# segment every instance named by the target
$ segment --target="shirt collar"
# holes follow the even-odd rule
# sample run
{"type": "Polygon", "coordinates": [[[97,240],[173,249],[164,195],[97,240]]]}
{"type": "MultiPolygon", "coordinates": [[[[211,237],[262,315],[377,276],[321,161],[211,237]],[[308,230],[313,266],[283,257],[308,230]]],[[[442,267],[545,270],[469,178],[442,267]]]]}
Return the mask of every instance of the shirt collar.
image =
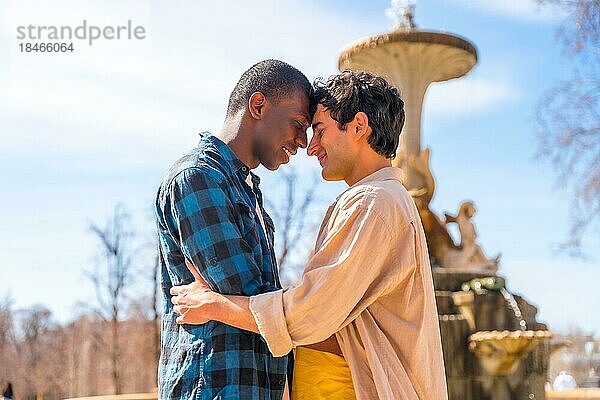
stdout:
{"type": "Polygon", "coordinates": [[[225,160],[230,172],[234,173],[241,171],[245,179],[251,173],[253,183],[257,178],[258,180],[257,185],[260,180],[256,175],[251,172],[249,167],[243,163],[225,143],[209,132],[205,131],[200,133],[200,146],[207,144],[214,146],[217,151],[223,158],[225,160]]]}
{"type": "Polygon", "coordinates": [[[400,168],[391,166],[382,168],[368,175],[350,187],[353,187],[367,183],[377,181],[392,180],[396,180],[402,183],[402,171],[400,168]]]}
{"type": "Polygon", "coordinates": [[[390,180],[398,180],[402,185],[402,170],[397,167],[384,167],[368,175],[345,190],[337,197],[334,204],[338,202],[342,197],[346,193],[351,189],[356,187],[360,185],[366,184],[370,182],[390,180]]]}

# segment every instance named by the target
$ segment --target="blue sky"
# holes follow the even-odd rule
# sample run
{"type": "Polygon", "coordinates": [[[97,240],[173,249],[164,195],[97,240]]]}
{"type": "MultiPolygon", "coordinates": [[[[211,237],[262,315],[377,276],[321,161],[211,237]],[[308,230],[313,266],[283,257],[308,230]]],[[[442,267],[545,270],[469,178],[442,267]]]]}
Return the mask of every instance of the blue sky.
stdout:
{"type": "MultiPolygon", "coordinates": [[[[152,207],[155,190],[170,164],[197,142],[197,131],[220,129],[229,93],[242,71],[260,59],[279,58],[299,67],[311,79],[336,73],[338,52],[349,42],[364,36],[390,30],[392,24],[385,14],[388,1],[213,1],[193,2],[125,1],[53,2],[0,0],[0,176],[4,187],[0,210],[0,298],[9,295],[18,308],[41,302],[51,308],[61,321],[73,317],[76,303],[93,300],[93,286],[86,281],[84,271],[92,269],[97,252],[95,241],[88,229],[90,222],[105,223],[118,201],[129,207],[143,241],[153,237],[152,207]],[[98,40],[91,46],[76,40],[73,54],[20,54],[15,28],[20,25],[80,25],[83,19],[97,26],[125,24],[129,20],[146,28],[145,40],[98,40]]],[[[479,50],[479,63],[465,78],[431,86],[424,102],[422,137],[424,145],[432,148],[432,168],[438,184],[433,206],[438,213],[455,212],[462,200],[472,199],[479,209],[475,219],[483,248],[490,256],[502,252],[501,274],[508,278],[509,288],[540,308],[540,318],[554,329],[563,330],[572,324],[600,333],[600,321],[595,308],[600,298],[594,283],[600,281],[600,253],[597,238],[587,237],[586,247],[593,260],[585,263],[554,253],[553,248],[568,233],[570,193],[557,183],[553,167],[535,158],[535,103],[556,81],[567,77],[572,69],[554,35],[559,12],[538,10],[534,0],[419,0],[415,18],[418,28],[451,32],[471,40],[479,50]]],[[[307,186],[318,169],[316,161],[300,154],[287,168],[296,168],[307,186]]],[[[319,215],[344,187],[341,183],[321,183],[319,196],[322,202],[314,213],[319,215]]],[[[276,196],[278,188],[273,173],[260,169],[266,195],[276,196]]],[[[140,260],[138,274],[150,265],[140,260]]]]}

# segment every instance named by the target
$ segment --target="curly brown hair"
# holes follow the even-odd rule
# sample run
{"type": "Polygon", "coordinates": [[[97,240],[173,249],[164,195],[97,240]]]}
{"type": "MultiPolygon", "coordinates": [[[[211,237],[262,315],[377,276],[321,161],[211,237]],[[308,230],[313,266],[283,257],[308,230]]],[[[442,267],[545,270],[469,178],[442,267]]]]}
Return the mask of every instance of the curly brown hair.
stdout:
{"type": "Polygon", "coordinates": [[[331,113],[331,117],[337,121],[340,129],[345,130],[348,123],[354,119],[357,112],[364,112],[367,116],[372,132],[368,139],[368,143],[375,152],[388,158],[395,158],[400,136],[405,120],[404,103],[400,95],[399,90],[382,77],[368,72],[354,72],[350,70],[345,70],[339,74],[331,76],[325,83],[318,78],[314,83],[315,92],[313,100],[314,104],[320,104],[331,113]]]}

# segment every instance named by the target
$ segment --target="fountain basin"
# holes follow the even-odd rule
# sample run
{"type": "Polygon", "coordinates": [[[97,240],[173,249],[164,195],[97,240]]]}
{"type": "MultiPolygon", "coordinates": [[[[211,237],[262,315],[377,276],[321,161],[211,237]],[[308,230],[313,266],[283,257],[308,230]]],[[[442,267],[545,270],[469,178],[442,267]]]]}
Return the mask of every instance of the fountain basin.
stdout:
{"type": "Polygon", "coordinates": [[[521,360],[542,341],[549,340],[552,336],[551,332],[542,330],[534,331],[529,330],[525,331],[480,331],[469,336],[469,349],[475,354],[484,370],[491,376],[503,376],[512,374],[517,368],[521,360]]]}
{"type": "MultiPolygon", "coordinates": [[[[348,69],[362,69],[368,66],[373,66],[373,62],[367,59],[373,56],[380,57],[385,55],[386,60],[397,59],[402,67],[417,62],[427,66],[421,73],[425,75],[427,83],[443,81],[463,76],[472,69],[477,62],[477,51],[474,45],[467,40],[456,35],[443,32],[425,31],[414,29],[405,29],[376,35],[361,39],[349,44],[340,54],[338,64],[340,70],[348,69]],[[426,64],[426,60],[435,62],[426,64]],[[411,63],[406,59],[410,59],[411,63]]],[[[385,72],[390,72],[388,68],[385,72]]],[[[413,69],[412,65],[408,68],[413,69]]]]}

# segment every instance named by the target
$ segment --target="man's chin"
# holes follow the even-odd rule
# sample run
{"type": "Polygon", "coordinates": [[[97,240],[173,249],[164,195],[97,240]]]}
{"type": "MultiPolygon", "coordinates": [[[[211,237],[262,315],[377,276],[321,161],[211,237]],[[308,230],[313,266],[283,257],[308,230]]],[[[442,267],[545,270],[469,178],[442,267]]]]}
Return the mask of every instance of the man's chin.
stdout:
{"type": "Polygon", "coordinates": [[[340,177],[330,173],[323,168],[321,172],[321,174],[322,178],[326,181],[339,181],[343,180],[343,177],[340,177]]]}
{"type": "Polygon", "coordinates": [[[271,171],[274,171],[278,169],[282,164],[283,163],[275,162],[273,163],[261,163],[265,168],[271,171]]]}

